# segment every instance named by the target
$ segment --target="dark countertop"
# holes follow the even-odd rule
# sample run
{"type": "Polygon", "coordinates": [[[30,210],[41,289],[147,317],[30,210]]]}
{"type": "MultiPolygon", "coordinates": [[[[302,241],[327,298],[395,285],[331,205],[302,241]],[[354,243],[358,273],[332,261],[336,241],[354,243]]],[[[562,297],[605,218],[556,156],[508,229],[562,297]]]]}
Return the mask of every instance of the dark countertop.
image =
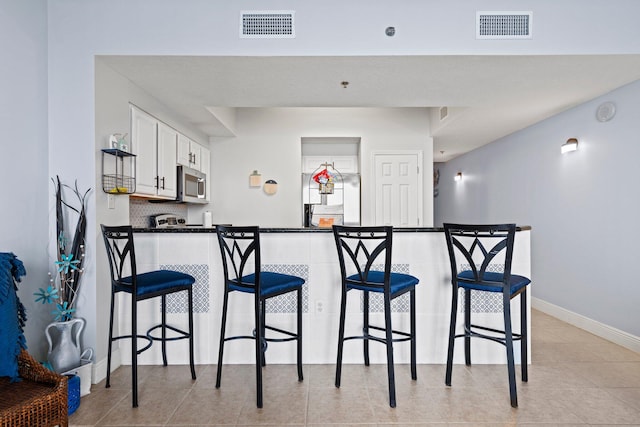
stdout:
{"type": "MultiPolygon", "coordinates": [[[[133,231],[139,233],[215,233],[216,229],[215,227],[205,227],[197,225],[188,225],[184,227],[160,228],[133,228],[133,231]]],[[[266,227],[264,228],[260,228],[260,231],[266,233],[329,233],[333,230],[330,228],[306,228],[302,227],[298,228],[272,228],[266,227]]],[[[442,232],[445,230],[441,227],[396,227],[393,232],[442,232]]],[[[531,230],[531,226],[519,226],[516,231],[522,231],[531,230]]]]}

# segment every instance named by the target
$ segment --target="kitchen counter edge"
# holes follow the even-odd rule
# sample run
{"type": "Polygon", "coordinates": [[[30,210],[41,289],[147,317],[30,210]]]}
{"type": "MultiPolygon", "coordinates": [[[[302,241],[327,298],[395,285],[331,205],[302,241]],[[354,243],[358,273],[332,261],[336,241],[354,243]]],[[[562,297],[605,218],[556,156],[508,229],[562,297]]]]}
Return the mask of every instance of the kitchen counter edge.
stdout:
{"type": "MultiPolygon", "coordinates": [[[[137,233],[216,233],[216,227],[189,226],[184,227],[162,228],[152,228],[148,227],[138,228],[134,227],[133,231],[137,233]]],[[[333,230],[330,228],[286,228],[268,227],[262,228],[261,226],[260,231],[264,233],[329,233],[333,230]]],[[[442,232],[445,230],[441,227],[394,227],[394,232],[442,232]]],[[[518,226],[516,231],[526,231],[531,230],[531,226],[518,226]]]]}

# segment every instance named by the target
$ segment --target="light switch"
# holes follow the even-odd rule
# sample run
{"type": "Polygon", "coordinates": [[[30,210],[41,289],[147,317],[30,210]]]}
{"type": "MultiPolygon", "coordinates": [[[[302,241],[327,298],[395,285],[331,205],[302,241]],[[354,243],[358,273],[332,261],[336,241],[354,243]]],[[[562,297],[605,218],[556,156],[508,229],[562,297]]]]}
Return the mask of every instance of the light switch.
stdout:
{"type": "Polygon", "coordinates": [[[108,209],[115,209],[115,195],[111,194],[109,194],[107,195],[108,199],[108,209]]]}

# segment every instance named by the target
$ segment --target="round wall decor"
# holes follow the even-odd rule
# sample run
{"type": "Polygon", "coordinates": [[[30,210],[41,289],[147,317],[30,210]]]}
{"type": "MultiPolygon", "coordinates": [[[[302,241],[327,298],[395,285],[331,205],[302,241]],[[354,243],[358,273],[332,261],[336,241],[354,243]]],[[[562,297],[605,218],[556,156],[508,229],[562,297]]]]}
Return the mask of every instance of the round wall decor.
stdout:
{"type": "Polygon", "coordinates": [[[596,113],[596,118],[601,122],[605,122],[611,120],[614,116],[616,112],[616,108],[614,102],[605,102],[598,106],[596,113]]]}

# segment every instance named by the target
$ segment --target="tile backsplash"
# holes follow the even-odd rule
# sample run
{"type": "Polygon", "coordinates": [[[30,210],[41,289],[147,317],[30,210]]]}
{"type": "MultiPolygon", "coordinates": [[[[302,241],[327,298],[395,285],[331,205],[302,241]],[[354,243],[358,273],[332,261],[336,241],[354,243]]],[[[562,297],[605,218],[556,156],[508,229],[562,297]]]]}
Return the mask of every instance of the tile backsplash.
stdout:
{"type": "Polygon", "coordinates": [[[131,225],[136,228],[144,228],[150,226],[149,216],[168,213],[182,216],[186,218],[188,213],[187,205],[178,203],[151,203],[146,200],[141,200],[130,198],[129,203],[129,216],[131,225]]]}

